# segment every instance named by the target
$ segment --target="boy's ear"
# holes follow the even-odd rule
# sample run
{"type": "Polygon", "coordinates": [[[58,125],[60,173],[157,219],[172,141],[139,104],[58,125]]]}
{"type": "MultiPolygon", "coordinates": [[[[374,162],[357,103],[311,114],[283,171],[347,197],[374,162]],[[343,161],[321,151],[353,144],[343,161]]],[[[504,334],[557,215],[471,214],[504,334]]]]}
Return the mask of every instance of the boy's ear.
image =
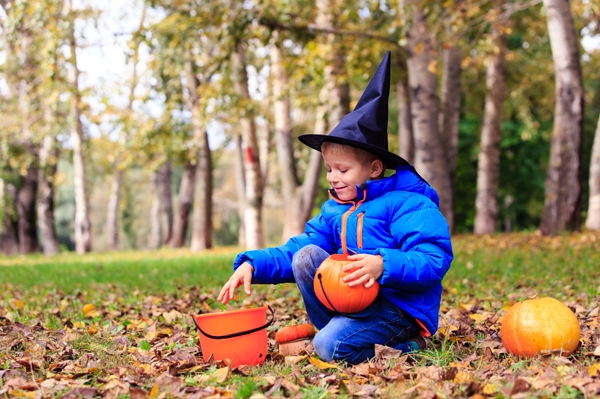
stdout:
{"type": "Polygon", "coordinates": [[[378,177],[383,173],[384,169],[383,163],[382,161],[377,159],[371,162],[371,169],[370,174],[371,178],[376,178],[378,177]]]}

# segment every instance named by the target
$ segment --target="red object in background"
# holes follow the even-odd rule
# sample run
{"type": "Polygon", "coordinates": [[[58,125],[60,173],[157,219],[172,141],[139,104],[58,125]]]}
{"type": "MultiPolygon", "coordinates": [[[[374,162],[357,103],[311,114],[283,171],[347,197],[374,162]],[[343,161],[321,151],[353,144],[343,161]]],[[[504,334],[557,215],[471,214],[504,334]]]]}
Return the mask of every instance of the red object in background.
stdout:
{"type": "Polygon", "coordinates": [[[246,148],[246,154],[247,162],[252,165],[254,162],[253,152],[251,147],[247,147],[249,148],[246,148]]]}

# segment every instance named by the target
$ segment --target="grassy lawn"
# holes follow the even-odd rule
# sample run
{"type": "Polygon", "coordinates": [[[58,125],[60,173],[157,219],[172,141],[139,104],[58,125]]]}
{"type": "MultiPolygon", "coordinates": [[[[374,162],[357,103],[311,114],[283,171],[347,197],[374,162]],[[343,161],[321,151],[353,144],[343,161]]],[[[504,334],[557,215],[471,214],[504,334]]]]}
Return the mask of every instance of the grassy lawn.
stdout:
{"type": "Polygon", "coordinates": [[[279,356],[273,337],[279,325],[306,321],[301,298],[293,285],[257,286],[249,298],[241,294],[225,307],[213,300],[230,273],[236,249],[217,249],[195,255],[186,250],[170,250],[104,253],[83,255],[65,254],[50,258],[39,255],[0,258],[0,396],[51,397],[178,397],[182,396],[255,398],[298,397],[308,398],[343,397],[591,397],[600,393],[600,337],[598,312],[600,291],[600,234],[584,233],[548,238],[528,233],[489,237],[459,236],[454,238],[455,260],[445,282],[439,333],[434,336],[428,349],[411,355],[381,354],[370,363],[353,367],[343,364],[324,364],[310,351],[295,359],[279,356]],[[535,296],[552,296],[574,309],[582,328],[580,346],[574,354],[566,357],[555,354],[520,360],[504,350],[499,334],[501,318],[510,304],[535,296]],[[190,314],[265,305],[270,304],[275,310],[275,323],[268,329],[269,351],[266,362],[260,367],[245,366],[234,369],[203,359],[190,314]]]}

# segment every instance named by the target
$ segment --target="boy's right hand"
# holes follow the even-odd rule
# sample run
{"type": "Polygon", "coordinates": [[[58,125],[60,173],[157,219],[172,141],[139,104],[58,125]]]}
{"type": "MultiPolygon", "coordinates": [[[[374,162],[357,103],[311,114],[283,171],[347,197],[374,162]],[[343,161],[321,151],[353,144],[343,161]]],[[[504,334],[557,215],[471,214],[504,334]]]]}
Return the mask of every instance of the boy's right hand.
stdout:
{"type": "Polygon", "coordinates": [[[251,295],[251,285],[252,277],[254,270],[253,266],[245,262],[239,266],[222,288],[218,296],[217,301],[222,302],[222,304],[226,304],[229,300],[233,299],[235,289],[239,286],[243,284],[244,285],[244,289],[247,295],[251,295]]]}

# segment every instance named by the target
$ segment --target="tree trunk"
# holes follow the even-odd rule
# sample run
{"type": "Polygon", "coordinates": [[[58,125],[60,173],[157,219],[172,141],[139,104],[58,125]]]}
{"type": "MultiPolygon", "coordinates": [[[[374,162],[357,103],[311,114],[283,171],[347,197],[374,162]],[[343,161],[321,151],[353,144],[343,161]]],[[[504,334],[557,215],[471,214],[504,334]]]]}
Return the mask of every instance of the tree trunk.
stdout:
{"type": "Polygon", "coordinates": [[[246,68],[246,62],[245,51],[242,43],[238,43],[236,49],[232,54],[232,59],[234,70],[234,80],[236,91],[241,99],[243,104],[247,104],[241,112],[240,124],[244,148],[244,171],[246,183],[245,190],[245,209],[244,213],[246,244],[246,249],[256,249],[264,246],[264,242],[262,222],[262,211],[263,205],[262,190],[263,186],[261,169],[259,159],[259,150],[254,113],[249,104],[251,100],[248,87],[248,78],[246,68]]]}
{"type": "Polygon", "coordinates": [[[27,169],[27,174],[23,176],[21,185],[17,193],[16,202],[16,206],[18,218],[18,236],[19,250],[21,254],[27,254],[40,251],[37,235],[37,227],[36,202],[38,186],[38,170],[37,165],[31,164],[27,169]]]}
{"type": "Polygon", "coordinates": [[[271,74],[272,78],[275,136],[280,174],[280,178],[285,209],[285,215],[282,236],[284,242],[290,238],[301,233],[304,227],[299,217],[297,191],[299,184],[293,152],[293,139],[291,130],[290,103],[287,93],[287,74],[283,65],[280,44],[277,38],[277,32],[274,32],[274,39],[270,46],[271,74]]]}
{"type": "Polygon", "coordinates": [[[191,251],[195,252],[207,249],[212,248],[212,239],[213,225],[212,221],[213,207],[212,197],[213,187],[213,169],[210,149],[209,146],[208,135],[205,130],[201,138],[203,142],[199,155],[194,202],[193,227],[191,243],[191,251]]]}
{"type": "Polygon", "coordinates": [[[245,200],[246,183],[244,171],[244,154],[241,134],[236,131],[234,138],[235,143],[234,150],[235,154],[234,171],[236,179],[236,188],[238,200],[238,213],[240,222],[238,236],[238,245],[241,247],[246,247],[246,239],[244,215],[246,206],[245,204],[246,198],[245,200]]]}
{"type": "Polygon", "coordinates": [[[196,176],[194,200],[192,226],[191,248],[192,252],[196,252],[213,247],[212,246],[212,163],[207,131],[203,128],[201,112],[199,108],[199,96],[198,91],[200,84],[195,69],[195,64],[191,61],[186,61],[184,67],[185,71],[187,94],[186,98],[188,109],[190,110],[194,140],[199,146],[196,176]]]}
{"type": "Polygon", "coordinates": [[[398,116],[399,154],[402,158],[412,164],[414,161],[414,139],[411,115],[411,110],[408,87],[407,75],[405,72],[404,77],[401,76],[397,83],[398,116]]]}
{"type": "Polygon", "coordinates": [[[599,118],[594,139],[592,151],[590,167],[589,188],[590,191],[589,198],[588,212],[586,222],[586,227],[591,230],[600,230],[600,116],[599,118]]]}
{"type": "Polygon", "coordinates": [[[0,221],[2,224],[0,227],[0,253],[7,255],[15,255],[19,250],[18,240],[16,232],[17,228],[14,215],[16,214],[15,204],[16,200],[16,189],[14,185],[6,182],[0,177],[0,221]]]}
{"type": "Polygon", "coordinates": [[[169,243],[172,237],[173,231],[174,216],[173,211],[172,181],[172,174],[171,161],[167,160],[161,167],[158,172],[158,176],[160,184],[160,194],[162,197],[161,201],[162,205],[161,212],[165,219],[165,235],[163,243],[169,243]]]}
{"type": "MultiPolygon", "coordinates": [[[[404,49],[403,49],[392,54],[397,66],[399,72],[399,76],[397,84],[398,118],[398,135],[399,143],[398,154],[410,164],[414,164],[414,157],[415,153],[414,144],[414,132],[412,122],[412,116],[410,98],[408,70],[407,59],[407,55],[404,49]]],[[[407,26],[407,11],[403,0],[398,3],[398,17],[402,26],[407,26]]]]}
{"type": "Polygon", "coordinates": [[[477,191],[476,202],[476,211],[474,227],[475,234],[493,234],[496,230],[496,224],[498,212],[498,205],[497,200],[499,168],[502,115],[506,92],[506,38],[505,34],[494,29],[494,34],[496,38],[496,47],[498,51],[491,55],[488,62],[486,81],[487,94],[486,94],[480,150],[478,157],[477,191]]]}
{"type": "Polygon", "coordinates": [[[414,166],[421,175],[437,192],[440,198],[440,210],[445,217],[449,226],[454,226],[454,211],[452,201],[452,192],[448,167],[438,127],[438,110],[436,90],[436,76],[430,69],[434,62],[430,35],[426,16],[416,3],[414,5],[411,27],[407,35],[408,67],[412,117],[415,141],[415,159],[414,166]]]}
{"type": "Polygon", "coordinates": [[[545,185],[545,202],[540,229],[543,235],[556,234],[565,230],[574,230],[579,228],[581,199],[581,151],[583,123],[583,92],[579,48],[568,0],[543,0],[547,11],[547,22],[554,64],[556,84],[555,92],[556,96],[554,126],[551,144],[550,156],[545,185]]]}
{"type": "MultiPolygon", "coordinates": [[[[441,132],[442,142],[447,158],[452,192],[453,204],[455,204],[456,190],[456,174],[458,147],[458,135],[460,114],[461,92],[461,53],[460,48],[453,46],[443,51],[444,65],[441,87],[441,109],[439,125],[441,132]]],[[[451,231],[455,231],[455,226],[451,225],[451,231]]]]}
{"type": "MultiPolygon", "coordinates": [[[[118,249],[119,243],[119,208],[121,188],[123,183],[124,173],[121,165],[124,148],[128,140],[129,132],[129,125],[127,122],[120,133],[119,142],[119,146],[113,167],[113,179],[109,199],[107,219],[107,235],[109,248],[113,250],[118,249]]],[[[137,66],[139,58],[139,43],[135,49],[131,62],[132,66],[132,75],[129,94],[128,104],[125,113],[125,120],[129,119],[133,113],[133,106],[135,99],[135,90],[138,83],[137,66]]],[[[142,7],[142,14],[137,32],[139,34],[143,29],[146,12],[145,4],[142,7]]]]}
{"type": "Polygon", "coordinates": [[[151,208],[151,229],[149,243],[149,247],[153,249],[157,249],[161,247],[163,240],[161,211],[163,208],[163,194],[162,196],[163,186],[160,174],[160,170],[157,170],[152,173],[153,196],[153,200],[151,208]]]}
{"type": "Polygon", "coordinates": [[[180,184],[178,204],[178,211],[175,215],[174,221],[172,238],[169,244],[171,248],[179,248],[184,246],[186,237],[187,230],[194,194],[195,176],[197,167],[197,163],[186,162],[180,184]]]}
{"type": "Polygon", "coordinates": [[[89,218],[89,211],[88,194],[86,186],[86,163],[84,153],[84,136],[80,113],[81,105],[81,96],[79,92],[79,72],[76,53],[77,49],[75,40],[74,29],[72,29],[70,38],[71,66],[72,79],[71,82],[73,92],[71,97],[70,112],[72,121],[71,128],[71,137],[73,149],[74,181],[75,206],[74,235],[76,250],[77,254],[83,254],[91,251],[91,226],[89,218]]]}
{"type": "Polygon", "coordinates": [[[107,211],[107,220],[106,224],[107,228],[107,240],[109,249],[114,250],[118,249],[119,239],[118,221],[120,196],[121,188],[123,180],[123,171],[115,164],[115,170],[113,174],[113,179],[110,190],[107,211]]]}
{"type": "Polygon", "coordinates": [[[38,222],[42,244],[44,254],[50,256],[59,252],[60,248],[54,222],[54,197],[55,191],[54,180],[56,175],[57,169],[58,150],[56,147],[56,138],[49,135],[45,136],[40,151],[40,158],[39,181],[37,210],[38,216],[38,222]]]}

